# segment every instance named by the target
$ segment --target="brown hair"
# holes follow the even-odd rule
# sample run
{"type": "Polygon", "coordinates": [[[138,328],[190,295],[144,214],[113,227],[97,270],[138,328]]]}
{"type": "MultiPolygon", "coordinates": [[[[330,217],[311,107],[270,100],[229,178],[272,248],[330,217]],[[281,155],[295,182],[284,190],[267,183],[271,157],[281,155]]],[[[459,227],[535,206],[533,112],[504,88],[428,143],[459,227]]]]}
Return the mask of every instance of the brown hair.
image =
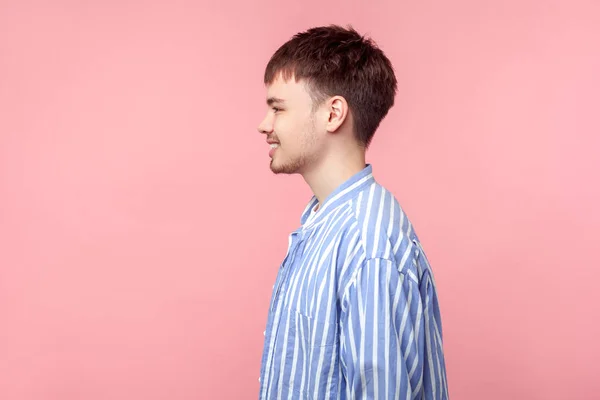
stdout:
{"type": "Polygon", "coordinates": [[[271,58],[266,68],[264,78],[265,85],[272,83],[280,72],[286,81],[293,77],[298,81],[305,79],[311,89],[311,94],[317,106],[328,97],[338,95],[345,97],[354,120],[354,132],[358,142],[367,147],[380,123],[393,105],[397,86],[397,82],[391,62],[372,40],[364,37],[351,27],[345,28],[335,25],[325,27],[317,27],[297,34],[277,50],[271,58]]]}

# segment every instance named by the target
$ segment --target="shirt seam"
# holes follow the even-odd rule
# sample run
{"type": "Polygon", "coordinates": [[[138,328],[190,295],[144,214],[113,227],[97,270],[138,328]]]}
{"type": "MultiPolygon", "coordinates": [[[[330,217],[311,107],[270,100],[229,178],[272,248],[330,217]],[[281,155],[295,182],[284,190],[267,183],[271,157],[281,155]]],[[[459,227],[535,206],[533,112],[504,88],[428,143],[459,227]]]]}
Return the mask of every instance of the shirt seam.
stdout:
{"type": "MultiPolygon", "coordinates": [[[[350,289],[356,282],[357,277],[359,273],[365,266],[369,261],[378,260],[382,260],[390,263],[394,266],[395,261],[382,257],[368,257],[363,260],[360,265],[353,273],[347,284],[344,288],[340,301],[342,312],[346,312],[345,311],[344,305],[347,300],[349,293],[350,289]]],[[[408,277],[404,270],[400,271],[398,269],[398,273],[408,279],[414,283],[414,281],[408,277]]]]}

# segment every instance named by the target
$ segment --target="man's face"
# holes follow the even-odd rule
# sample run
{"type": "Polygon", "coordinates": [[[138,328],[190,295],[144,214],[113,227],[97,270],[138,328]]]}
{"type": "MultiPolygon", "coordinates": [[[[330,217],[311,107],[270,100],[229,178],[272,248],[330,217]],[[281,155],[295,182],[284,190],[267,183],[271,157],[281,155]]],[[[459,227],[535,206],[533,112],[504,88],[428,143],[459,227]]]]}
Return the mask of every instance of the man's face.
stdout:
{"type": "Polygon", "coordinates": [[[265,134],[267,141],[270,145],[271,169],[276,174],[282,173],[289,174],[305,172],[307,168],[316,163],[323,151],[319,151],[320,144],[318,126],[315,113],[313,109],[313,101],[309,93],[307,85],[303,81],[297,82],[292,78],[286,82],[280,76],[267,87],[267,103],[269,107],[267,114],[258,127],[259,132],[265,134]]]}

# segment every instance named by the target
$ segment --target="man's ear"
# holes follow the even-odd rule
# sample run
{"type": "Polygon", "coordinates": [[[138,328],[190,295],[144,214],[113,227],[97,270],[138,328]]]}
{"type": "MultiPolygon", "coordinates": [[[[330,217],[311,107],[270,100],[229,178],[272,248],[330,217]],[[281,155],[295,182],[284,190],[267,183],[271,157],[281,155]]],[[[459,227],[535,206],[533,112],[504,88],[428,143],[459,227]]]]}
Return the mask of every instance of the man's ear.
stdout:
{"type": "Polygon", "coordinates": [[[348,104],[344,97],[340,96],[334,96],[327,100],[326,106],[329,117],[326,128],[329,133],[335,133],[342,125],[348,116],[349,110],[348,104]]]}

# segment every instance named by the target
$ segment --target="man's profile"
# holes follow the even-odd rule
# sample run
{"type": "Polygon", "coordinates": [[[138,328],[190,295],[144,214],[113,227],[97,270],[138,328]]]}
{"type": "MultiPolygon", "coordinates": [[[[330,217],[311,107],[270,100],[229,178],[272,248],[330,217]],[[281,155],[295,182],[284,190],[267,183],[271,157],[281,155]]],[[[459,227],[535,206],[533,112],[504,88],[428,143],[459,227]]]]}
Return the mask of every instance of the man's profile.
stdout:
{"type": "Polygon", "coordinates": [[[278,272],[269,309],[260,377],[260,399],[448,399],[442,340],[441,317],[431,269],[413,227],[394,196],[374,179],[371,165],[365,163],[365,153],[380,123],[394,103],[397,84],[391,62],[377,46],[351,28],[329,26],[315,28],[297,34],[274,53],[266,68],[264,79],[267,90],[268,112],[258,128],[270,146],[270,168],[274,173],[301,174],[314,195],[301,216],[301,226],[290,235],[288,251],[278,272]]]}

